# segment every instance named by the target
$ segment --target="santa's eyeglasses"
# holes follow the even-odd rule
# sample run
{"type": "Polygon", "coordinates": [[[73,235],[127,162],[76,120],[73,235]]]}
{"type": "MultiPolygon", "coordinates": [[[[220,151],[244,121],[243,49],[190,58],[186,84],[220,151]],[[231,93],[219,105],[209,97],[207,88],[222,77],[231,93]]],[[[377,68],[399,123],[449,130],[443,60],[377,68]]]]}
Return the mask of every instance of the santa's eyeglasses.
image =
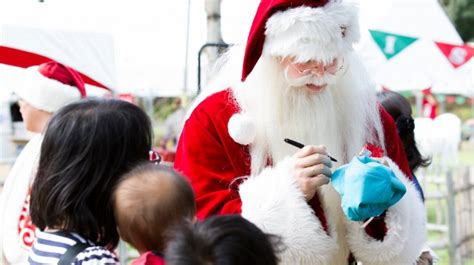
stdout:
{"type": "Polygon", "coordinates": [[[329,74],[334,75],[343,68],[343,62],[340,62],[336,57],[332,62],[328,64],[324,64],[323,62],[311,61],[304,63],[296,63],[291,59],[287,59],[288,66],[292,68],[297,74],[301,76],[305,76],[311,74],[317,76],[321,76],[325,73],[329,74]]]}
{"type": "Polygon", "coordinates": [[[150,151],[149,152],[149,158],[150,162],[155,163],[153,164],[158,164],[162,161],[162,157],[160,156],[158,152],[152,150],[150,151]]]}

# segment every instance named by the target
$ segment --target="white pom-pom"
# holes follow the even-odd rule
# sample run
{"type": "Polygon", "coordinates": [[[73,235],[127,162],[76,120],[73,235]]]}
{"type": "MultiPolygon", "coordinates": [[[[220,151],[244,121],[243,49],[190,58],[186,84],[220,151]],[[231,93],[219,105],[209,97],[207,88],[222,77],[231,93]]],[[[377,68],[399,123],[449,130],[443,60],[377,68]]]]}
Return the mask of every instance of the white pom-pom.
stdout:
{"type": "Polygon", "coordinates": [[[256,134],[256,128],[255,124],[253,120],[250,116],[243,114],[238,113],[233,115],[229,120],[228,124],[228,128],[229,134],[234,141],[240,144],[245,145],[252,143],[255,138],[256,134]]]}

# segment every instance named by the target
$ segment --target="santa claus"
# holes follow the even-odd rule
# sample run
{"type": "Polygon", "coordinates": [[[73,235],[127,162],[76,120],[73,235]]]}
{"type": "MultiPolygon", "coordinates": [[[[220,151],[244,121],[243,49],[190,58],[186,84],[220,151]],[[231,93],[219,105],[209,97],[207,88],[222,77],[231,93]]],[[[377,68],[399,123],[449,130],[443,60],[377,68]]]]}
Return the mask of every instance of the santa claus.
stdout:
{"type": "Polygon", "coordinates": [[[186,121],[178,146],[175,167],[190,179],[195,192],[199,218],[205,218],[209,215],[239,213],[266,232],[281,236],[286,249],[280,254],[281,264],[346,264],[359,261],[365,264],[412,264],[416,262],[425,239],[425,211],[421,200],[411,181],[410,170],[393,120],[376,102],[375,90],[351,46],[359,39],[357,8],[354,4],[336,0],[261,0],[251,28],[243,58],[242,78],[237,82],[227,73],[223,74],[229,81],[219,91],[206,96],[194,109],[186,121]],[[396,204],[388,208],[366,226],[347,219],[341,207],[341,198],[330,182],[332,170],[350,161],[365,146],[374,152],[380,150],[389,167],[406,187],[406,193],[396,204]],[[291,138],[307,145],[300,150],[284,142],[283,138],[291,138]],[[339,159],[335,164],[329,159],[328,154],[339,159]]]}

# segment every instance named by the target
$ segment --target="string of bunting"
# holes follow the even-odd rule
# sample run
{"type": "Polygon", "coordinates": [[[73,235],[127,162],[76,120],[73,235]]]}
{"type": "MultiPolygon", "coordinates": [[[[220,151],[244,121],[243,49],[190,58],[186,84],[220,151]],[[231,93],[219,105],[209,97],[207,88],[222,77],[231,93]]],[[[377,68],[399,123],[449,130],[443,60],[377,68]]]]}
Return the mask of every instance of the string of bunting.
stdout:
{"type": "MultiPolygon", "coordinates": [[[[388,61],[400,53],[419,39],[419,38],[375,30],[369,30],[370,34],[377,45],[388,61]]],[[[435,42],[436,45],[452,66],[456,69],[465,64],[474,56],[474,48],[466,44],[464,45],[456,45],[445,43],[439,42],[435,42]]]]}
{"type": "MultiPolygon", "coordinates": [[[[458,96],[450,95],[436,94],[436,100],[439,102],[445,102],[449,104],[451,104],[456,103],[457,105],[472,104],[473,102],[473,98],[471,97],[467,97],[459,95],[458,96]]],[[[407,98],[414,97],[415,95],[412,91],[408,90],[403,90],[405,91],[399,91],[400,94],[407,98]]]]}

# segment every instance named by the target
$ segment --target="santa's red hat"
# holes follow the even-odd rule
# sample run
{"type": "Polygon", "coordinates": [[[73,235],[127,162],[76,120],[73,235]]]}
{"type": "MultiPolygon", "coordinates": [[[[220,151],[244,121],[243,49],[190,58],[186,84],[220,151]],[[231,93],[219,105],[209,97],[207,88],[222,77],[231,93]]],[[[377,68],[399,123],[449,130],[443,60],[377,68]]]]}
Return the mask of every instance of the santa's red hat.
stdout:
{"type": "Polygon", "coordinates": [[[85,84],[80,75],[80,74],[73,69],[57,62],[48,62],[37,66],[33,66],[26,69],[27,72],[21,83],[14,85],[13,90],[20,98],[36,108],[48,112],[52,113],[67,104],[86,96],[85,84]]]}
{"type": "Polygon", "coordinates": [[[358,20],[357,16],[358,10],[355,4],[338,0],[262,0],[258,8],[251,27],[247,42],[242,73],[242,82],[250,74],[262,54],[271,56],[294,57],[296,61],[305,62],[311,60],[317,60],[327,62],[331,62],[334,58],[338,58],[346,52],[352,50],[352,44],[360,39],[358,20]]]}

